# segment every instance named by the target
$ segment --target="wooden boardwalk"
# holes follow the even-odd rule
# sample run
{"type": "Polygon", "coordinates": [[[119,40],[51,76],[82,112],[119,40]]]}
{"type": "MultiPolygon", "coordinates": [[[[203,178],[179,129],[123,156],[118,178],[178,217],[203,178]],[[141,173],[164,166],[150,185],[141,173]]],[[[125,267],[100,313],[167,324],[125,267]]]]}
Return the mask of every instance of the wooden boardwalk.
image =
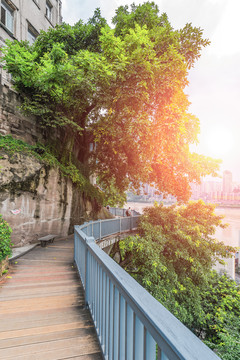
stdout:
{"type": "Polygon", "coordinates": [[[7,278],[0,282],[0,360],[12,359],[25,360],[55,360],[59,359],[100,360],[102,357],[89,312],[84,307],[84,303],[82,287],[76,270],[73,266],[73,240],[64,240],[53,243],[45,248],[39,246],[15,261],[7,278]]]}

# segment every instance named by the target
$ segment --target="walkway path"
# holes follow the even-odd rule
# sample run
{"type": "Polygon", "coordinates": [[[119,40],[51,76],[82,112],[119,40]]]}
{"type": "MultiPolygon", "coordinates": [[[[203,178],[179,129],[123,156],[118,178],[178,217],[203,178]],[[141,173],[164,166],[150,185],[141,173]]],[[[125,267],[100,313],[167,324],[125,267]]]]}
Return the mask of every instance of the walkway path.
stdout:
{"type": "Polygon", "coordinates": [[[59,359],[88,360],[92,359],[97,360],[102,359],[94,329],[89,312],[84,307],[83,293],[79,278],[73,265],[73,240],[64,240],[53,243],[45,248],[38,247],[16,260],[13,265],[8,276],[0,284],[0,360],[16,359],[21,360],[55,360],[59,359]]]}

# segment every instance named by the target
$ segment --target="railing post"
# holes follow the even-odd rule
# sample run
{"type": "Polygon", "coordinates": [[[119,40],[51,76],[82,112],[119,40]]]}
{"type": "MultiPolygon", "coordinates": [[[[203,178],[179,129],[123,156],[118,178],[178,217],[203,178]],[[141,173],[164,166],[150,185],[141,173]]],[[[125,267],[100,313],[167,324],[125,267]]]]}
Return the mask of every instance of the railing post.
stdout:
{"type": "Polygon", "coordinates": [[[77,243],[76,238],[77,234],[76,236],[76,230],[77,226],[75,224],[74,229],[74,260],[76,263],[76,245],[77,243]]]}
{"type": "Polygon", "coordinates": [[[102,230],[101,227],[102,227],[101,224],[101,218],[99,221],[99,240],[101,240],[101,234],[102,236],[101,231],[102,230]]]}
{"type": "Polygon", "coordinates": [[[94,237],[86,237],[85,240],[86,241],[85,244],[85,307],[88,308],[89,296],[89,292],[90,282],[91,280],[89,276],[89,270],[90,272],[89,265],[89,257],[88,244],[93,243],[94,241],[94,237]]]}

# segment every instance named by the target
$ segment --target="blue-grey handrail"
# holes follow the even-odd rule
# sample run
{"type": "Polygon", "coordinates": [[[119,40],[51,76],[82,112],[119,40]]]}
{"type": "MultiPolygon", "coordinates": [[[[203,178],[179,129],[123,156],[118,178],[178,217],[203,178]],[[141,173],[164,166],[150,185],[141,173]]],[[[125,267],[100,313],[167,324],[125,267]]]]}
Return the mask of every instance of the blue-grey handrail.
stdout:
{"type": "Polygon", "coordinates": [[[133,229],[137,224],[139,216],[128,217],[92,222],[75,227],[75,233],[74,237],[75,245],[74,257],[82,282],[85,293],[85,302],[90,311],[94,323],[104,359],[113,360],[117,359],[130,360],[217,360],[221,359],[213,352],[175,317],[155,299],[127,273],[105,253],[98,246],[95,242],[95,235],[101,238],[104,232],[106,237],[106,228],[109,228],[109,235],[113,233],[114,229],[118,231],[120,223],[124,226],[125,231],[133,229]]]}

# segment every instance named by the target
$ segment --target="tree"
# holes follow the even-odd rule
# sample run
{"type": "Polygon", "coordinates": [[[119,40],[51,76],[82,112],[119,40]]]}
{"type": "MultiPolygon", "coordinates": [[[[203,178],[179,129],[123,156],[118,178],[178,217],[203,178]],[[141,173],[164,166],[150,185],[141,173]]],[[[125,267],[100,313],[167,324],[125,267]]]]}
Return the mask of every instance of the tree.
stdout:
{"type": "Polygon", "coordinates": [[[201,49],[209,44],[209,40],[203,39],[201,29],[188,24],[182,30],[174,30],[170,24],[166,14],[159,15],[158,7],[152,2],[147,2],[142,5],[119,7],[113,20],[115,28],[111,29],[101,16],[99,8],[95,11],[94,16],[85,25],[81,20],[74,26],[64,24],[41,34],[32,46],[25,43],[9,42],[4,52],[5,67],[12,75],[15,87],[24,97],[23,109],[37,116],[44,126],[65,127],[63,145],[68,148],[70,143],[77,158],[88,171],[88,175],[95,173],[104,187],[114,184],[121,193],[130,186],[136,190],[142,182],[154,183],[161,192],[173,194],[181,200],[187,200],[190,194],[189,182],[200,180],[200,176],[215,174],[219,162],[190,152],[189,145],[197,141],[199,122],[197,118],[188,112],[189,102],[184,92],[187,81],[188,71],[200,55],[201,49]]]}
{"type": "MultiPolygon", "coordinates": [[[[179,206],[175,205],[168,207],[160,205],[145,209],[138,228],[138,235],[130,237],[118,243],[121,257],[120,265],[128,272],[156,298],[187,326],[200,336],[204,331],[206,334],[209,319],[207,305],[212,296],[211,288],[216,280],[210,277],[213,265],[218,261],[222,262],[222,258],[231,257],[235,249],[218,241],[214,237],[214,233],[217,226],[225,227],[221,222],[222,217],[214,213],[215,205],[199,202],[191,202],[186,206],[179,206]]],[[[216,318],[216,303],[211,311],[211,319],[216,318]]]]}
{"type": "Polygon", "coordinates": [[[217,241],[214,237],[216,226],[226,227],[221,222],[222,217],[214,213],[214,205],[197,202],[191,202],[186,206],[179,206],[175,205],[168,207],[156,204],[154,207],[145,209],[138,228],[138,235],[129,237],[119,242],[112,253],[113,257],[116,251],[120,251],[120,265],[129,273],[157,299],[219,355],[224,360],[238,360],[240,355],[239,333],[240,329],[240,286],[234,281],[225,275],[221,276],[211,269],[217,261],[223,262],[222,258],[226,258],[232,256],[236,249],[217,241]]]}
{"type": "Polygon", "coordinates": [[[240,357],[240,343],[239,339],[240,329],[240,286],[236,284],[237,283],[225,275],[221,276],[215,273],[212,273],[209,278],[208,288],[206,288],[203,297],[203,305],[206,321],[204,328],[205,337],[205,341],[207,345],[217,352],[220,357],[224,360],[238,360],[240,357]]]}

